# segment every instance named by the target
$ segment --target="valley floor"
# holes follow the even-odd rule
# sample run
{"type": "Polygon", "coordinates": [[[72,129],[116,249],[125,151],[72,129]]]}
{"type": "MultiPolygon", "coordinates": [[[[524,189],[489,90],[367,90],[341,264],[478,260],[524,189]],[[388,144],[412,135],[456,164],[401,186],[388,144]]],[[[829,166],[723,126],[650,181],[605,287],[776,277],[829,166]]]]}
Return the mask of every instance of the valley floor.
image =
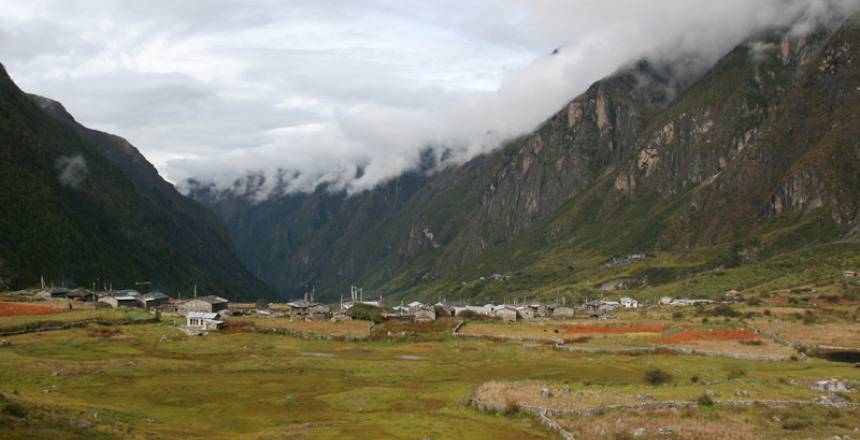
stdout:
{"type": "MultiPolygon", "coordinates": [[[[692,316],[671,318],[633,314],[614,321],[578,320],[574,322],[533,321],[514,324],[468,322],[458,333],[493,333],[488,337],[452,336],[456,321],[443,320],[424,327],[392,322],[374,327],[366,341],[317,340],[247,329],[190,337],[174,327],[170,317],[155,323],[105,327],[95,326],[9,336],[0,350],[0,437],[13,439],[70,438],[193,438],[270,439],[339,438],[529,439],[558,437],[525,409],[530,405],[557,410],[553,420],[577,438],[631,438],[638,429],[649,438],[695,439],[704,438],[831,438],[835,435],[860,436],[860,412],[855,405],[734,409],[718,404],[723,401],[774,400],[809,402],[823,395],[841,402],[860,402],[857,392],[830,394],[810,388],[819,380],[835,378],[855,388],[860,387],[860,370],[854,365],[801,356],[793,360],[769,362],[663,352],[643,354],[593,353],[560,350],[552,341],[506,340],[507,336],[563,334],[566,346],[625,348],[645,346],[655,340],[688,342],[691,331],[744,336],[739,321],[703,323],[692,316]],[[690,408],[598,410],[587,416],[564,414],[565,410],[669,401],[700,402],[690,408]],[[494,410],[486,410],[475,401],[496,405],[494,410]],[[710,393],[717,405],[701,400],[710,393]],[[655,370],[664,375],[652,381],[655,370]]],[[[334,323],[305,324],[313,332],[361,332],[359,322],[342,328],[334,323]]],[[[724,351],[744,351],[752,347],[731,338],[717,340],[724,351]]],[[[803,334],[801,321],[780,321],[789,334],[803,334]]],[[[763,349],[798,353],[766,342],[763,349]]]]}

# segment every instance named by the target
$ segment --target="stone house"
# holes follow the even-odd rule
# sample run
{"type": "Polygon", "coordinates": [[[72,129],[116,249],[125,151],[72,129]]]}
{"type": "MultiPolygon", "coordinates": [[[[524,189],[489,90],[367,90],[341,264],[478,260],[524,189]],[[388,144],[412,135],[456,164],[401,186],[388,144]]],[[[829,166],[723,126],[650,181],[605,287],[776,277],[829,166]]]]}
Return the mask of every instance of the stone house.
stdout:
{"type": "Polygon", "coordinates": [[[138,296],[137,300],[141,307],[146,309],[157,308],[166,305],[170,303],[170,298],[165,294],[161,292],[151,292],[144,295],[138,296]]]}
{"type": "Polygon", "coordinates": [[[424,308],[415,309],[412,313],[415,322],[422,322],[435,321],[436,317],[435,309],[428,306],[422,307],[424,308]]]}
{"type": "Polygon", "coordinates": [[[77,290],[70,292],[67,296],[67,298],[78,301],[87,302],[91,302],[96,300],[97,296],[92,292],[85,290],[77,290]]]}
{"type": "Polygon", "coordinates": [[[178,309],[181,313],[186,314],[189,312],[197,312],[216,313],[228,309],[229,305],[229,300],[213,295],[208,296],[200,297],[191,299],[181,304],[178,309]]]}
{"type": "Polygon", "coordinates": [[[501,320],[507,322],[516,322],[517,318],[517,309],[510,307],[505,307],[495,311],[495,316],[501,320]]]}
{"type": "Polygon", "coordinates": [[[547,305],[541,304],[532,304],[529,306],[533,311],[534,317],[539,318],[548,318],[551,314],[551,309],[547,305]]]}
{"type": "Polygon", "coordinates": [[[552,317],[558,319],[569,319],[575,317],[575,310],[571,307],[564,306],[560,306],[553,310],[552,317]]]}
{"type": "Polygon", "coordinates": [[[530,307],[526,306],[521,306],[523,307],[518,307],[516,310],[519,318],[524,319],[533,319],[535,318],[535,314],[534,310],[530,307]]]}
{"type": "Polygon", "coordinates": [[[329,307],[318,303],[304,300],[296,301],[288,303],[289,309],[289,314],[291,319],[328,319],[331,315],[329,307]]]}
{"type": "Polygon", "coordinates": [[[98,302],[101,303],[106,304],[114,308],[125,307],[138,307],[139,305],[137,300],[138,296],[127,293],[121,293],[114,295],[107,295],[99,298],[98,302]]]}

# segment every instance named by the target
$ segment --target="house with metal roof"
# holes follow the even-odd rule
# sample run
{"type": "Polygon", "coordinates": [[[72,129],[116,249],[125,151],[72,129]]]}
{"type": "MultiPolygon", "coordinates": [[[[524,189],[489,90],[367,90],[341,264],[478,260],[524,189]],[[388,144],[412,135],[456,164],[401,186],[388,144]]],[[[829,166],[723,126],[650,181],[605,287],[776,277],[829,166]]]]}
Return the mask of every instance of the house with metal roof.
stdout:
{"type": "Polygon", "coordinates": [[[151,292],[144,295],[138,296],[137,300],[143,308],[147,309],[159,307],[170,303],[170,297],[165,294],[161,292],[151,292]]]}
{"type": "Polygon", "coordinates": [[[186,314],[189,312],[199,312],[216,313],[228,309],[229,305],[229,300],[213,295],[210,295],[191,299],[185,302],[178,307],[179,313],[186,314]]]}
{"type": "Polygon", "coordinates": [[[204,330],[217,330],[221,328],[225,325],[224,321],[217,319],[219,314],[210,312],[203,312],[191,311],[186,313],[186,326],[193,329],[204,330]]]}

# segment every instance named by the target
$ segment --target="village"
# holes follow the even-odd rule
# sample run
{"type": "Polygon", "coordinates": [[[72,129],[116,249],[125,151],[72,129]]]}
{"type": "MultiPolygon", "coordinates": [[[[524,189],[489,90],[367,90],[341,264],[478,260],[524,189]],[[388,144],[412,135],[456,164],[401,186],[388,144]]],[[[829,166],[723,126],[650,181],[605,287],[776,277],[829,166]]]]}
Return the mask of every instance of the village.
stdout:
{"type": "MultiPolygon", "coordinates": [[[[83,288],[47,287],[40,290],[18,292],[23,297],[38,301],[64,299],[70,301],[68,307],[89,308],[138,308],[160,316],[185,318],[185,327],[190,330],[212,331],[224,328],[231,318],[251,315],[270,318],[286,318],[292,320],[329,320],[336,321],[351,320],[354,307],[377,309],[383,320],[425,322],[447,317],[467,319],[492,319],[505,322],[539,319],[615,319],[613,311],[657,307],[681,307],[716,304],[715,300],[664,297],[654,304],[649,304],[628,296],[615,299],[586,300],[581,304],[567,304],[564,298],[554,303],[533,302],[526,304],[515,303],[474,305],[443,300],[430,304],[414,301],[406,303],[402,300],[396,305],[388,306],[381,295],[376,299],[366,301],[362,288],[351,286],[348,301],[343,298],[336,304],[326,304],[315,301],[315,292],[307,293],[302,299],[281,303],[269,303],[262,300],[255,304],[232,303],[227,299],[214,295],[194,296],[185,299],[173,298],[159,291],[143,293],[131,289],[111,290],[96,292],[83,288]]],[[[732,304],[742,296],[736,289],[725,292],[725,304],[732,304]]]]}

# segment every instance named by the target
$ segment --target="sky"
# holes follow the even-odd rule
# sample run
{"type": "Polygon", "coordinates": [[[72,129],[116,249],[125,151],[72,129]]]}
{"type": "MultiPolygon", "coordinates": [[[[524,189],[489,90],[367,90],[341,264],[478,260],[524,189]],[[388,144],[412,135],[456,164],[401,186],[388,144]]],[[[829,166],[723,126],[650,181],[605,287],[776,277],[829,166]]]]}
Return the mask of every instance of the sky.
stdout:
{"type": "Polygon", "coordinates": [[[789,26],[800,17],[839,17],[860,9],[860,0],[530,0],[123,0],[5,0],[0,3],[0,60],[23,90],[58,100],[84,125],[123,136],[140,149],[165,178],[181,187],[191,178],[225,189],[247,188],[243,176],[261,176],[251,195],[263,200],[277,187],[281,191],[310,191],[322,183],[352,192],[364,190],[417,166],[422,150],[447,151],[443,165],[457,164],[497,148],[505,140],[531,130],[600,78],[643,57],[662,60],[695,59],[699,68],[707,66],[755,32],[774,26],[789,26]]]}

